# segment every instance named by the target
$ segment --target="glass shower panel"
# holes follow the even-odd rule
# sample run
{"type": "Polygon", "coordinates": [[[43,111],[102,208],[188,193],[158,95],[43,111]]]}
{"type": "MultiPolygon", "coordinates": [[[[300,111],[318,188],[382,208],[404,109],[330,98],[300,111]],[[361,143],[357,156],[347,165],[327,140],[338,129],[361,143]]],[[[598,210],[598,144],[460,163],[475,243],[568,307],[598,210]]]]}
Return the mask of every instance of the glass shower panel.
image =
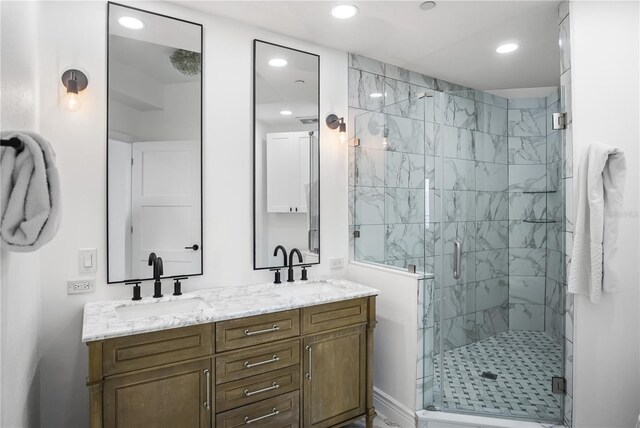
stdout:
{"type": "Polygon", "coordinates": [[[476,90],[438,94],[434,118],[441,151],[435,159],[442,171],[441,189],[442,205],[441,212],[442,260],[433,264],[433,330],[424,335],[425,375],[432,366],[434,376],[430,398],[426,381],[424,389],[424,406],[451,412],[469,413],[552,422],[562,422],[563,395],[552,394],[552,377],[563,377],[564,265],[564,233],[560,219],[564,213],[561,172],[563,163],[560,131],[552,130],[548,119],[558,108],[558,96],[555,92],[546,97],[508,101],[476,90]]]}

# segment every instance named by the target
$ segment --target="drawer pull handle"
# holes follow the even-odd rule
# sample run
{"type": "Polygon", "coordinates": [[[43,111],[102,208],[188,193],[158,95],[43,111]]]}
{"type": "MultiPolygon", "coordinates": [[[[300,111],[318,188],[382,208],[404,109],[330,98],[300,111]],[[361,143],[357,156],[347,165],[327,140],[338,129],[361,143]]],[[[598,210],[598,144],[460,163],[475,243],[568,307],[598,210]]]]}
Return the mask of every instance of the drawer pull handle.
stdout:
{"type": "Polygon", "coordinates": [[[258,362],[254,363],[250,363],[247,361],[245,361],[244,366],[246,368],[251,368],[253,367],[262,365],[276,362],[280,360],[278,356],[274,354],[271,359],[258,362]]]}
{"type": "Polygon", "coordinates": [[[267,333],[277,331],[281,328],[276,324],[275,324],[270,328],[256,331],[252,332],[248,329],[244,330],[244,335],[246,336],[250,336],[267,333]]]}
{"type": "Polygon", "coordinates": [[[305,349],[308,351],[308,362],[309,366],[308,367],[308,371],[305,375],[305,377],[309,380],[311,380],[312,376],[312,347],[309,345],[307,345],[305,349]]]}
{"type": "Polygon", "coordinates": [[[247,389],[244,390],[244,396],[247,397],[253,396],[253,395],[277,389],[281,386],[275,382],[273,382],[271,386],[261,389],[254,391],[250,391],[247,389]]]}
{"type": "Polygon", "coordinates": [[[205,369],[204,372],[206,379],[206,400],[204,404],[203,404],[206,409],[209,410],[211,409],[211,374],[209,369],[205,369]]]}
{"type": "Polygon", "coordinates": [[[250,417],[245,417],[244,420],[245,424],[250,424],[264,419],[278,415],[281,412],[274,407],[271,412],[265,415],[252,419],[248,418],[250,417]]]}

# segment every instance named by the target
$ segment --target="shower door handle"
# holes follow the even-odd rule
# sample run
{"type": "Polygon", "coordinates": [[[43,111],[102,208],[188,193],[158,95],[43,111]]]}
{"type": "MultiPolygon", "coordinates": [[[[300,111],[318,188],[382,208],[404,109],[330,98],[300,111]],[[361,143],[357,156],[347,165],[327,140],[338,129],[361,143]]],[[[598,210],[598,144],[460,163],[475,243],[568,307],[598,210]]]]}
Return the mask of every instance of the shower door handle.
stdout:
{"type": "Polygon", "coordinates": [[[453,278],[455,279],[459,279],[461,274],[461,248],[462,244],[460,241],[456,240],[454,243],[454,253],[453,258],[454,256],[453,265],[453,278]]]}

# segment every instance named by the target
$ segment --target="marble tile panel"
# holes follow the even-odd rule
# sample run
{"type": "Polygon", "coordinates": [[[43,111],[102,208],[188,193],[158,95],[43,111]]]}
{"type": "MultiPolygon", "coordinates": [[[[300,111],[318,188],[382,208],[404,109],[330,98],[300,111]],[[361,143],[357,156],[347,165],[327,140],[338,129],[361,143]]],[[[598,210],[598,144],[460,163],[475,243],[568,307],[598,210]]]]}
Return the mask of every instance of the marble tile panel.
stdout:
{"type": "Polygon", "coordinates": [[[438,255],[442,253],[441,243],[441,223],[425,223],[425,227],[424,231],[425,235],[425,256],[431,256],[438,255]]]}
{"type": "Polygon", "coordinates": [[[562,345],[564,340],[563,333],[563,316],[549,307],[545,305],[545,312],[544,331],[558,343],[562,345]]]}
{"type": "Polygon", "coordinates": [[[385,151],[385,184],[386,188],[393,187],[409,188],[413,189],[424,188],[425,184],[425,156],[421,154],[406,153],[390,151],[385,151]]]}
{"type": "Polygon", "coordinates": [[[424,223],[425,215],[424,211],[425,207],[425,193],[424,189],[386,188],[384,192],[384,202],[385,224],[401,223],[405,224],[414,223],[424,223]]]}
{"type": "Polygon", "coordinates": [[[442,130],[441,132],[442,125],[436,123],[428,122],[424,122],[424,139],[425,153],[428,155],[442,157],[443,153],[442,130]]]}
{"type": "Polygon", "coordinates": [[[476,251],[502,249],[510,246],[510,240],[509,223],[506,221],[481,221],[476,223],[476,251]]]}
{"type": "Polygon", "coordinates": [[[474,130],[477,130],[477,120],[475,106],[475,101],[463,97],[445,94],[443,97],[444,105],[442,106],[443,110],[443,117],[445,125],[474,130]]]}
{"type": "Polygon", "coordinates": [[[565,236],[565,232],[563,232],[563,228],[562,223],[558,222],[559,223],[550,223],[546,225],[547,233],[547,248],[552,249],[558,251],[563,251],[563,240],[565,236]]]}
{"type": "Polygon", "coordinates": [[[478,251],[475,253],[475,265],[476,269],[475,276],[476,281],[479,281],[504,277],[508,275],[509,271],[508,260],[508,250],[506,249],[496,250],[478,251]]]}
{"type": "Polygon", "coordinates": [[[558,162],[563,161],[562,157],[563,153],[562,148],[562,131],[553,131],[546,137],[547,145],[547,154],[546,159],[547,163],[558,162]]]}
{"type": "Polygon", "coordinates": [[[545,303],[545,285],[546,281],[545,277],[534,277],[510,275],[509,280],[509,303],[514,304],[534,304],[541,305],[545,303]]]}
{"type": "Polygon", "coordinates": [[[546,256],[547,260],[547,268],[546,276],[556,281],[564,283],[565,279],[565,275],[564,271],[565,265],[564,258],[563,254],[559,251],[551,250],[547,250],[546,256]]]}
{"type": "Polygon", "coordinates": [[[471,191],[455,191],[445,190],[443,193],[443,221],[471,221],[475,220],[475,192],[471,191]]]}
{"type": "Polygon", "coordinates": [[[488,192],[478,191],[476,194],[476,215],[475,219],[479,221],[488,221],[507,220],[509,211],[509,194],[505,192],[488,192]]]}
{"type": "Polygon", "coordinates": [[[564,194],[564,190],[561,188],[555,192],[546,194],[547,206],[547,219],[557,221],[564,223],[564,211],[565,205],[564,194]]]}
{"type": "Polygon", "coordinates": [[[475,283],[472,283],[442,287],[435,291],[441,300],[441,304],[435,306],[435,320],[444,320],[469,314],[475,313],[476,302],[475,283]]]}
{"type": "Polygon", "coordinates": [[[442,158],[433,156],[425,156],[425,178],[428,182],[426,180],[423,186],[433,190],[438,189],[442,189],[442,177],[443,175],[442,158]]]}
{"type": "Polygon", "coordinates": [[[547,244],[547,235],[546,224],[542,223],[530,223],[517,220],[509,222],[509,234],[508,232],[509,247],[514,248],[546,248],[547,244]]]}
{"type": "Polygon", "coordinates": [[[425,136],[424,121],[385,114],[385,120],[388,137],[388,145],[387,150],[399,152],[419,154],[424,154],[425,150],[425,136]]]}
{"type": "Polygon", "coordinates": [[[546,191],[547,182],[546,177],[547,170],[546,165],[509,165],[509,192],[536,191],[546,191]]]}
{"type": "Polygon", "coordinates": [[[386,224],[384,246],[385,260],[400,260],[412,258],[419,258],[424,257],[424,224],[386,224]]]}
{"type": "Polygon", "coordinates": [[[524,98],[513,98],[509,99],[508,108],[511,109],[540,109],[546,107],[546,97],[528,97],[524,98]]]}
{"type": "Polygon", "coordinates": [[[395,79],[385,78],[384,87],[384,112],[388,114],[415,119],[424,121],[424,103],[422,99],[416,97],[424,91],[422,88],[395,79]]]}
{"type": "MultiPolygon", "coordinates": [[[[546,278],[546,286],[545,305],[557,312],[561,314],[564,313],[565,307],[566,286],[550,278],[546,278]]],[[[560,333],[563,335],[563,332],[560,333]]]]}
{"type": "Polygon", "coordinates": [[[355,148],[355,185],[358,186],[384,187],[385,173],[385,169],[384,165],[385,161],[385,152],[378,150],[359,148],[355,148]]]}
{"type": "Polygon", "coordinates": [[[504,136],[507,132],[507,111],[506,109],[478,102],[475,106],[477,117],[477,130],[485,133],[504,136]]]}
{"type": "Polygon", "coordinates": [[[356,187],[354,191],[355,193],[355,203],[354,220],[356,225],[384,224],[385,204],[385,197],[384,188],[378,187],[356,187]]]}
{"type": "Polygon", "coordinates": [[[546,111],[545,107],[540,109],[508,109],[508,136],[546,136],[546,111]]]}
{"type": "Polygon", "coordinates": [[[385,63],[359,55],[350,53],[348,55],[348,65],[349,67],[383,76],[385,75],[385,63]]]}
{"type": "Polygon", "coordinates": [[[547,141],[546,137],[508,137],[508,154],[509,164],[530,164],[539,165],[547,163],[547,141]]]}
{"type": "Polygon", "coordinates": [[[441,208],[443,202],[442,199],[442,191],[438,190],[429,190],[425,195],[425,223],[436,222],[442,221],[442,216],[443,216],[441,208]]]}
{"type": "MultiPolygon", "coordinates": [[[[434,285],[435,279],[425,279],[419,282],[421,289],[419,295],[419,309],[418,328],[426,328],[433,327],[435,303],[435,292],[434,285]]],[[[432,340],[424,345],[427,346],[432,347],[432,340]]]]}
{"type": "Polygon", "coordinates": [[[477,161],[475,165],[475,183],[477,191],[507,191],[508,187],[508,178],[509,180],[507,165],[484,162],[477,161]]]}
{"type": "Polygon", "coordinates": [[[544,331],[545,307],[544,305],[518,304],[509,304],[509,330],[523,330],[544,331]]]}
{"type": "Polygon", "coordinates": [[[496,135],[488,134],[476,131],[473,131],[473,138],[475,149],[475,159],[479,161],[506,164],[508,150],[507,137],[500,135],[496,135]]]}
{"type": "Polygon", "coordinates": [[[444,160],[443,185],[445,190],[463,190],[472,191],[476,189],[476,175],[475,171],[476,167],[476,163],[473,161],[454,159],[447,158],[444,160]]]}
{"type": "Polygon", "coordinates": [[[444,150],[444,156],[448,158],[462,159],[471,160],[475,160],[475,148],[473,135],[473,131],[466,129],[458,128],[444,125],[442,126],[444,150]]]}
{"type": "Polygon", "coordinates": [[[462,242],[462,252],[465,253],[476,251],[476,226],[474,222],[443,222],[443,235],[444,243],[443,248],[444,254],[454,254],[454,243],[456,240],[462,242]]]}
{"type": "Polygon", "coordinates": [[[386,123],[384,114],[377,112],[371,112],[359,109],[350,108],[350,111],[356,110],[357,114],[353,118],[354,137],[359,139],[359,144],[356,148],[363,149],[369,149],[384,150],[383,140],[386,123]]]}
{"type": "Polygon", "coordinates": [[[499,306],[495,306],[481,311],[476,312],[476,334],[478,340],[484,339],[505,332],[509,330],[509,311],[507,303],[499,306]]]}
{"type": "Polygon", "coordinates": [[[561,180],[560,176],[562,164],[559,160],[558,162],[548,163],[547,166],[547,191],[556,191],[560,188],[561,180]]]}
{"type": "Polygon", "coordinates": [[[383,108],[384,97],[371,97],[371,93],[380,93],[384,94],[384,77],[359,70],[353,68],[349,68],[348,73],[348,98],[349,106],[363,109],[371,111],[383,108]]]}
{"type": "Polygon", "coordinates": [[[434,331],[437,344],[439,341],[439,335],[443,335],[443,350],[446,351],[470,344],[476,340],[475,314],[471,314],[445,320],[441,322],[436,322],[434,331]]]}
{"type": "Polygon", "coordinates": [[[477,101],[494,106],[506,109],[508,106],[508,99],[486,92],[477,90],[474,93],[474,99],[477,101]]]}
{"type": "Polygon", "coordinates": [[[360,237],[354,240],[354,248],[355,260],[360,261],[364,261],[380,263],[384,262],[385,258],[385,225],[363,225],[358,227],[360,233],[360,237]]]}
{"type": "Polygon", "coordinates": [[[565,72],[571,68],[571,58],[570,35],[570,27],[569,23],[570,19],[565,19],[560,23],[559,30],[560,58],[561,74],[565,73],[565,72]]]}
{"type": "Polygon", "coordinates": [[[509,251],[509,274],[517,276],[545,276],[546,270],[546,249],[533,249],[511,248],[509,251]]]}
{"type": "Polygon", "coordinates": [[[476,298],[475,296],[476,310],[479,311],[486,310],[498,306],[506,305],[509,301],[509,278],[506,277],[489,280],[481,281],[476,282],[476,298]]]}
{"type": "Polygon", "coordinates": [[[527,193],[513,192],[508,194],[509,202],[509,220],[523,220],[527,219],[531,220],[538,219],[545,219],[547,212],[547,194],[543,193],[527,193]]]}

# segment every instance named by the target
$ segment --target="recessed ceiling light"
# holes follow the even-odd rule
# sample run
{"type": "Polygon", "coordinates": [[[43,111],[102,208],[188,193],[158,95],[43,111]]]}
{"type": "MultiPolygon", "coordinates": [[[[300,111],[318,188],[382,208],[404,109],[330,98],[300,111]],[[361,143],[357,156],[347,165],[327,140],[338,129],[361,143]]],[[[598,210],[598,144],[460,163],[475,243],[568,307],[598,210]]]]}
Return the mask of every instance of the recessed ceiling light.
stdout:
{"type": "Polygon", "coordinates": [[[280,58],[274,58],[269,60],[268,64],[273,67],[283,67],[287,65],[288,63],[288,61],[284,59],[280,58]]]}
{"type": "Polygon", "coordinates": [[[426,11],[430,10],[436,7],[436,2],[432,1],[426,1],[422,3],[421,3],[419,7],[423,10],[426,11]]]}
{"type": "Polygon", "coordinates": [[[506,43],[501,45],[496,48],[496,52],[499,53],[503,54],[512,52],[518,49],[518,45],[514,43],[506,43]]]}
{"type": "Polygon", "coordinates": [[[340,19],[348,19],[354,17],[358,13],[358,9],[355,5],[349,4],[341,4],[333,8],[331,12],[334,17],[340,19]]]}
{"type": "Polygon", "coordinates": [[[118,19],[119,24],[126,28],[134,30],[139,30],[143,28],[144,27],[144,23],[140,20],[136,18],[128,16],[124,16],[118,19]]]}
{"type": "Polygon", "coordinates": [[[372,98],[380,98],[384,95],[381,93],[371,93],[370,96],[372,98]]]}
{"type": "Polygon", "coordinates": [[[287,110],[284,110],[280,111],[280,114],[284,116],[289,116],[293,114],[291,111],[287,110]]]}

